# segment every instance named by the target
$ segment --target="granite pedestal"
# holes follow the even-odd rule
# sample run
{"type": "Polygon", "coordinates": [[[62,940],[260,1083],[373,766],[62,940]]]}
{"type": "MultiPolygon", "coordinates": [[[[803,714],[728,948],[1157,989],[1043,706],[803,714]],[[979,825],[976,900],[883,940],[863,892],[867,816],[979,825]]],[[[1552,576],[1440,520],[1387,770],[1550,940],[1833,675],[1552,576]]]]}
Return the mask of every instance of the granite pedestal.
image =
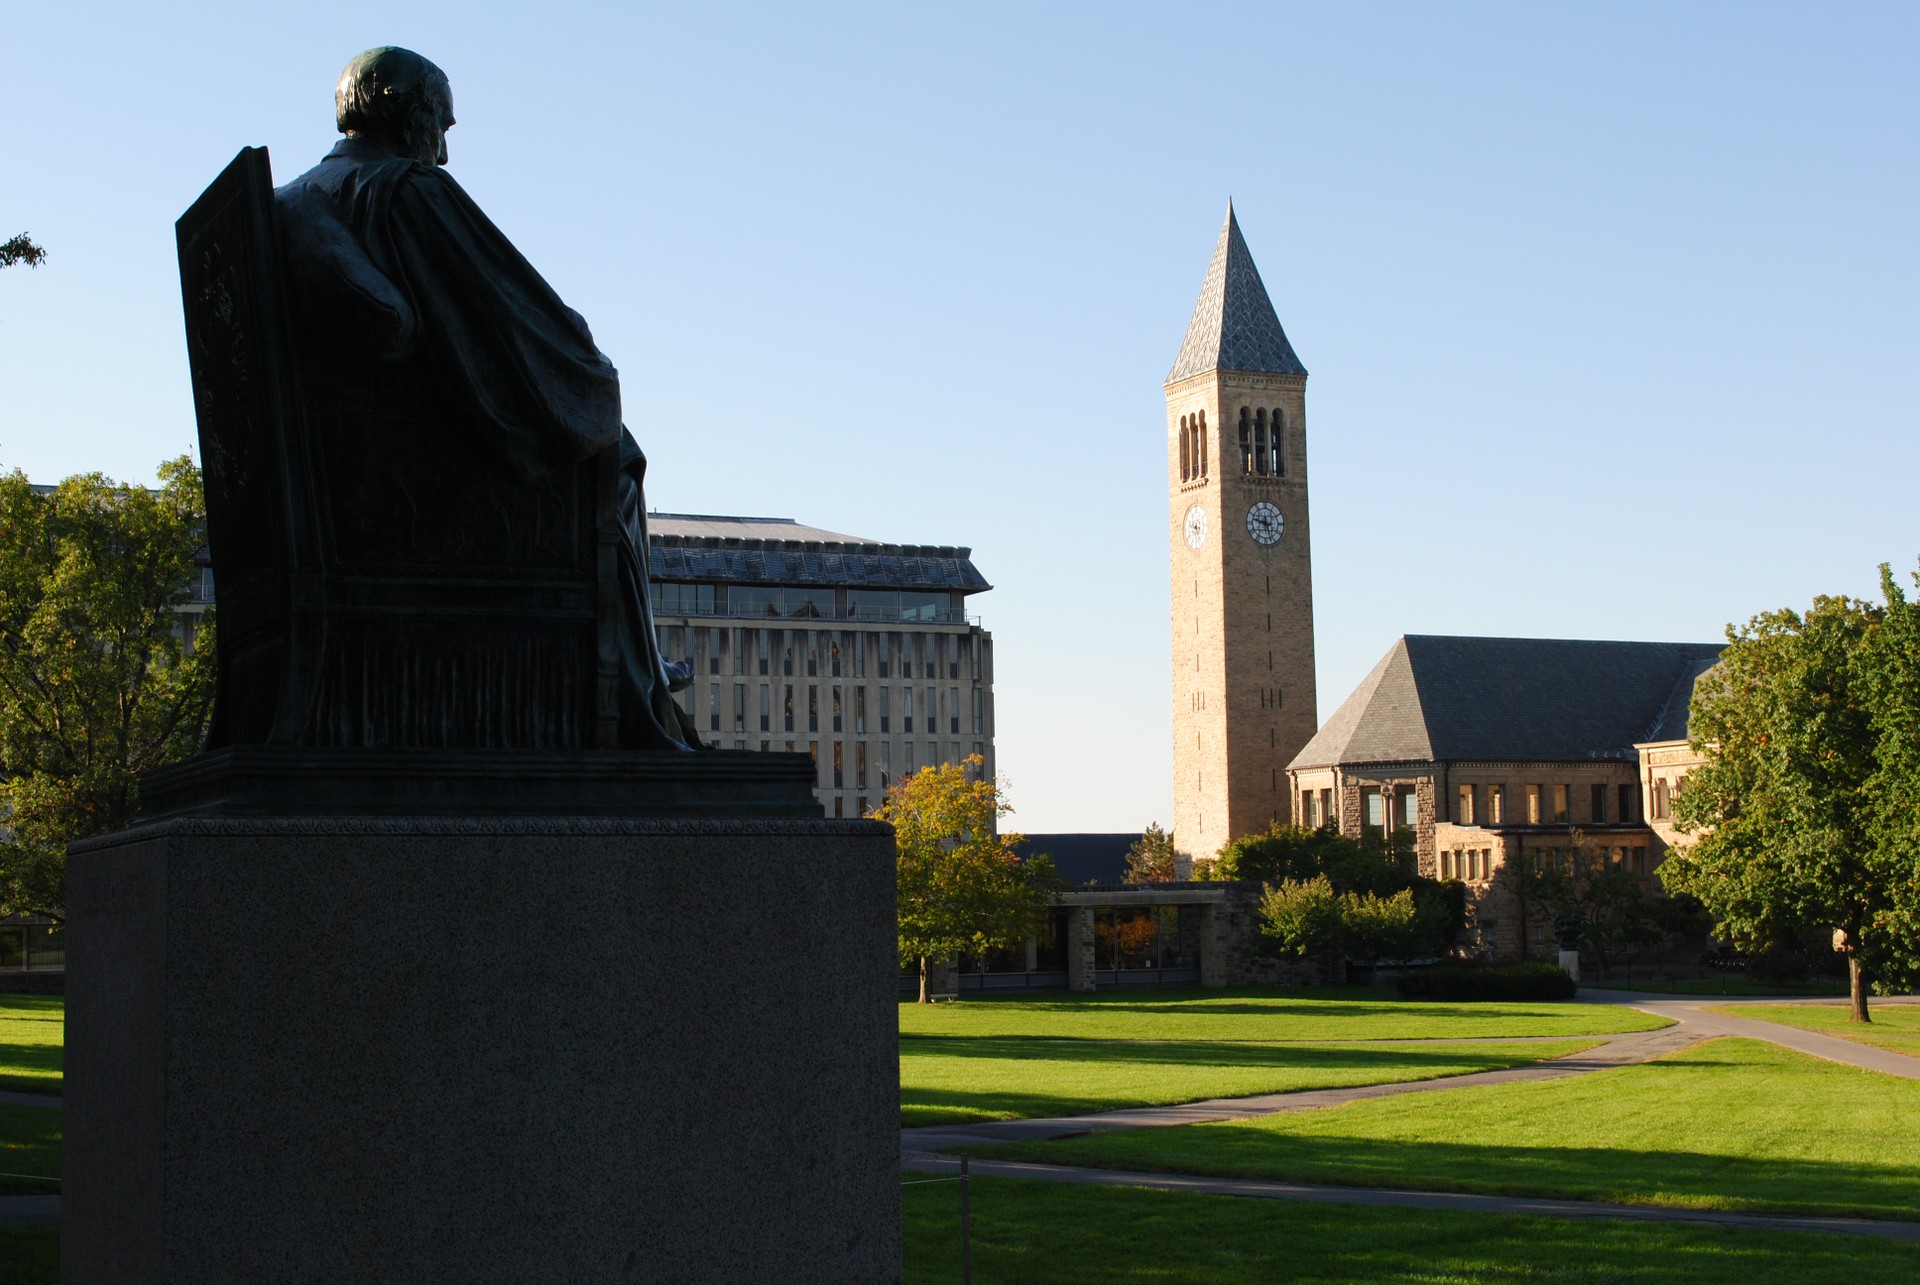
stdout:
{"type": "Polygon", "coordinates": [[[892,1281],[900,1276],[892,837],[878,823],[813,819],[201,816],[173,818],[78,845],[71,853],[63,1264],[67,1282],[303,1282],[892,1281]]]}

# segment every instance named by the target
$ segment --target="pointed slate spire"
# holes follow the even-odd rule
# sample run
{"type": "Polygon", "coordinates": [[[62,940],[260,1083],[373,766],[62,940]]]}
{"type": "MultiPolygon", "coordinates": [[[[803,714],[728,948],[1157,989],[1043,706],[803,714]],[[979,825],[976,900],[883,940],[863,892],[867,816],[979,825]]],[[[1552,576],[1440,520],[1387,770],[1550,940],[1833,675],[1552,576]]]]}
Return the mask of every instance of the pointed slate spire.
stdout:
{"type": "Polygon", "coordinates": [[[1167,380],[1168,384],[1216,369],[1299,375],[1307,374],[1288,341],[1239,228],[1231,203],[1183,344],[1167,380]]]}

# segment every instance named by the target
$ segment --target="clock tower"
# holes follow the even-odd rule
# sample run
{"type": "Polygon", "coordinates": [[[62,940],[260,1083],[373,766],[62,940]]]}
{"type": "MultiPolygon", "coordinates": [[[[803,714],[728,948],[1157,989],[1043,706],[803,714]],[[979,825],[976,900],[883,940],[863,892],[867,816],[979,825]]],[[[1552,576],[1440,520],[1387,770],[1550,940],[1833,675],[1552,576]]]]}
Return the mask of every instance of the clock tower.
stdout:
{"type": "Polygon", "coordinates": [[[1175,842],[1183,857],[1210,859],[1225,842],[1292,818],[1285,767],[1317,729],[1304,396],[1307,374],[1282,329],[1230,206],[1183,344],[1165,384],[1170,510],[1175,842]]]}

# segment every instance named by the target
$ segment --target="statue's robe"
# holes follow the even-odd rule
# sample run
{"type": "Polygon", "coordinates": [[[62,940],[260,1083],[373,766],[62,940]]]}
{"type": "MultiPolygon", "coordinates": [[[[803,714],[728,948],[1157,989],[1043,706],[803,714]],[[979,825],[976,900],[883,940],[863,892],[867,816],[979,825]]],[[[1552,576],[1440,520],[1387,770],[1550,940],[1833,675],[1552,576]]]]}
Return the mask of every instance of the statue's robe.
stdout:
{"type": "Polygon", "coordinates": [[[655,633],[648,594],[643,454],[622,424],[618,373],[595,344],[585,321],[566,305],[446,171],[400,156],[364,138],[340,141],[320,164],[275,192],[296,308],[340,355],[346,379],[357,361],[416,364],[468,433],[477,454],[522,476],[551,476],[618,442],[621,465],[619,485],[621,612],[621,745],[626,748],[688,749],[699,741],[671,697],[655,633]]]}

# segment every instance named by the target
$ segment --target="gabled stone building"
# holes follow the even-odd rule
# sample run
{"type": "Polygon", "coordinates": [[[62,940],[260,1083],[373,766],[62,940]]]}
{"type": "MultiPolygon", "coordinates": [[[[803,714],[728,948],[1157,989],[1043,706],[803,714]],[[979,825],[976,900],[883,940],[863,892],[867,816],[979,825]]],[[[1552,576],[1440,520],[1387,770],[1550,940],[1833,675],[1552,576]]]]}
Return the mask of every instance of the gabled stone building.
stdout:
{"type": "Polygon", "coordinates": [[[1715,663],[1722,645],[1462,637],[1402,637],[1286,768],[1297,821],[1309,825],[1333,824],[1346,835],[1410,831],[1422,875],[1466,881],[1472,895],[1474,946],[1498,958],[1522,953],[1524,926],[1498,878],[1502,869],[1525,862],[1570,864],[1576,844],[1587,858],[1624,866],[1649,881],[1674,836],[1668,820],[1670,793],[1694,759],[1686,747],[1686,713],[1695,679],[1715,663]]]}

